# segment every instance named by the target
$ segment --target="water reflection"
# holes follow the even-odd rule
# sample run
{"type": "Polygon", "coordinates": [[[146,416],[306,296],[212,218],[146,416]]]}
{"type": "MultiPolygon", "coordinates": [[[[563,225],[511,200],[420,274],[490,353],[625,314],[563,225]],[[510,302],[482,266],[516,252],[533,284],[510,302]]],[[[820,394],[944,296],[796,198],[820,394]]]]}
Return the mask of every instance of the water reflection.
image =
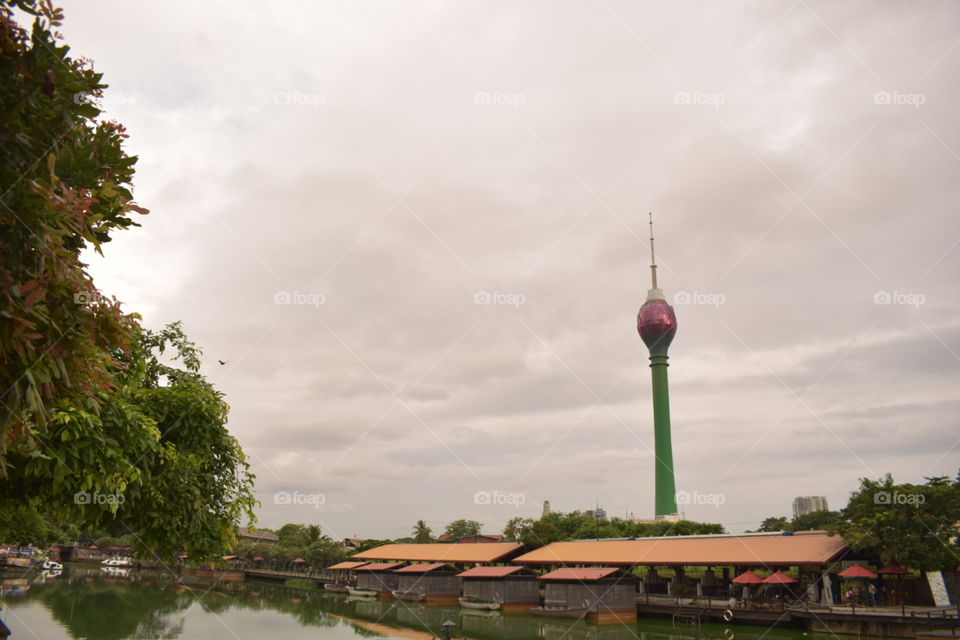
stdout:
{"type": "Polygon", "coordinates": [[[436,606],[288,589],[276,584],[252,582],[214,582],[190,575],[178,576],[162,572],[133,571],[126,575],[105,575],[96,568],[69,567],[62,576],[33,576],[30,587],[3,599],[6,621],[17,637],[78,638],[97,640],[204,638],[262,638],[266,637],[344,639],[363,637],[413,638],[427,640],[439,634],[442,623],[449,619],[457,624],[456,636],[479,640],[512,639],[575,640],[787,640],[802,640],[803,633],[789,629],[772,631],[762,627],[674,626],[667,620],[643,620],[635,624],[616,623],[600,626],[585,622],[467,610],[454,606],[436,606]]]}

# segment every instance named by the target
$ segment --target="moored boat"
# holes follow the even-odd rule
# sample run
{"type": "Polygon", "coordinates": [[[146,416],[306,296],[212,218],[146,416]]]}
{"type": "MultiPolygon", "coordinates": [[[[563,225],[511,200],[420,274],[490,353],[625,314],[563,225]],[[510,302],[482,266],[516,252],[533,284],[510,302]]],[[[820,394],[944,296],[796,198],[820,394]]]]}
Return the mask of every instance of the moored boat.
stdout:
{"type": "Polygon", "coordinates": [[[62,570],[63,566],[61,563],[46,559],[41,566],[41,569],[47,571],[62,570]]]}
{"type": "Polygon", "coordinates": [[[349,593],[349,588],[347,585],[332,583],[325,583],[324,586],[324,590],[328,592],[339,593],[349,593]]]}
{"type": "Polygon", "coordinates": [[[353,596],[371,597],[375,597],[378,593],[378,591],[374,589],[359,588],[351,586],[347,588],[349,594],[353,596]]]}
{"type": "Polygon", "coordinates": [[[133,563],[129,558],[111,558],[104,560],[100,563],[103,567],[126,568],[132,567],[133,563]]]}
{"type": "Polygon", "coordinates": [[[470,598],[460,597],[458,600],[461,607],[469,609],[490,610],[497,610],[501,606],[499,602],[470,598]]]}
{"type": "Polygon", "coordinates": [[[421,601],[425,599],[425,594],[419,591],[405,590],[393,590],[392,593],[393,597],[399,600],[408,601],[421,601]]]}

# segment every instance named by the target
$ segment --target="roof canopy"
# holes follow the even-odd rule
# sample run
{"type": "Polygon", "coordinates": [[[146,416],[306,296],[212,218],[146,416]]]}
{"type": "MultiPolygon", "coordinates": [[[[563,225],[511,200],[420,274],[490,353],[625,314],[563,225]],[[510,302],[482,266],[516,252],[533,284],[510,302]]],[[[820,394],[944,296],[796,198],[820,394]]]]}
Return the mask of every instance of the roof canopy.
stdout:
{"type": "Polygon", "coordinates": [[[739,584],[758,584],[762,582],[762,580],[757,574],[750,570],[748,570],[732,579],[732,582],[739,584]]]}
{"type": "Polygon", "coordinates": [[[853,578],[876,578],[878,575],[861,565],[852,565],[852,566],[840,572],[838,575],[842,577],[853,578]]]}
{"type": "Polygon", "coordinates": [[[356,554],[352,558],[366,560],[389,560],[411,562],[439,562],[484,563],[496,562],[520,550],[523,546],[518,543],[454,543],[448,544],[438,543],[436,544],[388,544],[356,554]]]}
{"type": "Polygon", "coordinates": [[[618,572],[618,568],[605,567],[603,568],[565,568],[557,569],[541,576],[539,580],[565,580],[588,581],[596,581],[609,576],[618,572]]]}
{"type": "Polygon", "coordinates": [[[771,566],[820,565],[828,563],[846,551],[847,547],[841,536],[828,536],[823,530],[785,534],[779,532],[771,534],[717,535],[661,537],[630,540],[556,542],[515,558],[513,562],[523,564],[612,565],[616,566],[659,565],[689,566],[702,565],[771,566]]]}
{"type": "Polygon", "coordinates": [[[368,563],[362,561],[358,562],[352,561],[344,561],[331,566],[326,568],[329,570],[346,570],[355,569],[368,563]]]}
{"type": "Polygon", "coordinates": [[[396,562],[398,563],[378,563],[366,564],[357,568],[356,571],[389,571],[400,567],[403,563],[396,562]]]}
{"type": "Polygon", "coordinates": [[[524,567],[518,566],[495,566],[491,567],[475,567],[461,573],[456,577],[467,578],[502,578],[522,571],[524,567]]]}
{"type": "Polygon", "coordinates": [[[879,569],[877,573],[887,575],[909,575],[910,571],[906,569],[895,563],[885,567],[879,569]]]}
{"type": "Polygon", "coordinates": [[[766,578],[764,578],[762,582],[766,584],[789,584],[799,582],[797,580],[779,570],[766,578]]]}
{"type": "Polygon", "coordinates": [[[450,569],[450,567],[443,563],[430,563],[428,564],[413,564],[396,570],[395,573],[427,573],[444,568],[450,569]]]}

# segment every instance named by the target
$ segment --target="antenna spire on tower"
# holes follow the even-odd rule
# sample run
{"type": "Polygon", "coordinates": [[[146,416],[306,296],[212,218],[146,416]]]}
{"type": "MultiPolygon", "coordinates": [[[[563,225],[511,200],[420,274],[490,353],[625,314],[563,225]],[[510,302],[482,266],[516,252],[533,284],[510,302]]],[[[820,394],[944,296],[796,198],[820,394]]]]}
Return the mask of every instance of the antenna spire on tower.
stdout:
{"type": "Polygon", "coordinates": [[[652,281],[652,289],[658,289],[657,278],[657,268],[655,260],[652,212],[649,213],[650,237],[651,269],[652,281]]]}

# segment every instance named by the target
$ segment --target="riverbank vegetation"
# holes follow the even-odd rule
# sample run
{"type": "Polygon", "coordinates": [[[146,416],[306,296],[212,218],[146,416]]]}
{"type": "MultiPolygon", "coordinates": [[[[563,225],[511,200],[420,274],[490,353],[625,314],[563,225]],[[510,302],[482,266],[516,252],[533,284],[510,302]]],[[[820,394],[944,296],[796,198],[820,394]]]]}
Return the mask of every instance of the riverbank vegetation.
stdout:
{"type": "Polygon", "coordinates": [[[115,235],[138,225],[134,217],[148,212],[132,198],[135,158],[125,153],[125,127],[104,118],[97,105],[107,86],[88,60],[71,57],[57,30],[64,16],[47,1],[0,0],[0,184],[4,185],[0,215],[0,392],[0,541],[50,539],[65,543],[84,530],[131,536],[136,548],[169,557],[181,549],[197,559],[219,556],[234,543],[238,521],[253,518],[253,478],[241,448],[226,428],[228,408],[221,393],[200,374],[200,352],[176,322],[156,332],[144,327],[138,314],[123,312],[119,301],[98,291],[80,254],[85,250],[100,252],[115,235]],[[29,30],[16,22],[24,14],[33,22],[29,30]]]}

